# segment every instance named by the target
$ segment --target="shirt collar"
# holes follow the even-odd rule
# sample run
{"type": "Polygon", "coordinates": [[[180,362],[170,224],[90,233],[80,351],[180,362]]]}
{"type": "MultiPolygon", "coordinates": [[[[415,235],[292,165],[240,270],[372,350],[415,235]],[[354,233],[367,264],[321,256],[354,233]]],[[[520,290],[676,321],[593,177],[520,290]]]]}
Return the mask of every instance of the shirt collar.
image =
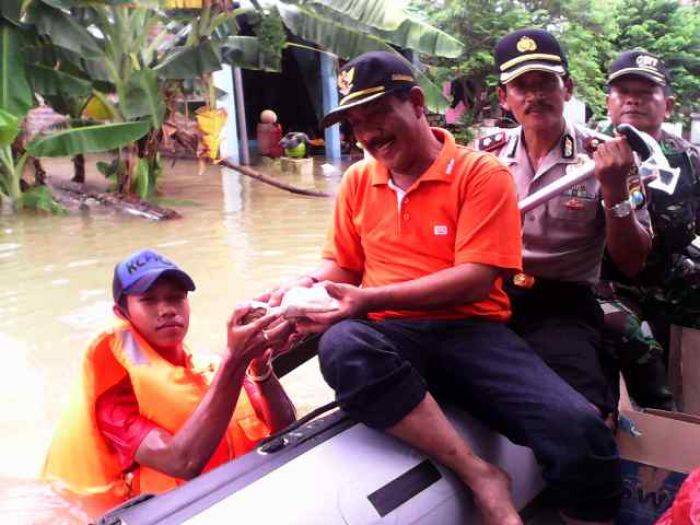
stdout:
{"type": "MultiPolygon", "coordinates": [[[[431,166],[417,179],[417,183],[428,181],[437,181],[448,182],[452,180],[451,176],[455,160],[456,146],[455,139],[449,131],[439,128],[431,128],[432,133],[443,145],[443,146],[438,156],[431,166]]],[[[389,178],[389,172],[387,168],[373,158],[370,162],[374,163],[375,168],[372,175],[372,186],[388,184],[389,178]]]]}
{"type": "MultiPolygon", "coordinates": [[[[576,139],[577,135],[576,129],[574,125],[565,119],[565,126],[564,131],[559,140],[547,156],[547,160],[557,163],[575,163],[580,149],[580,145],[576,139]]],[[[520,163],[527,155],[524,143],[523,132],[521,125],[512,132],[509,140],[504,148],[505,155],[501,155],[501,159],[509,165],[520,163]]]]}

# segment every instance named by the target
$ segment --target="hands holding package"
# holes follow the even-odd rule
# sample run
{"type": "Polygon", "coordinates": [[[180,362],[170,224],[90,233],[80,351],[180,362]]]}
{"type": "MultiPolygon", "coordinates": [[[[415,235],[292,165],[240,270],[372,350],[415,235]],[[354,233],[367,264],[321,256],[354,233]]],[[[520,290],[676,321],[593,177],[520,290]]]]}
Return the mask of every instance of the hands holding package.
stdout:
{"type": "Polygon", "coordinates": [[[366,312],[366,305],[359,287],[328,281],[316,283],[309,278],[302,278],[264,294],[252,301],[238,305],[228,323],[228,347],[230,351],[251,362],[251,369],[266,370],[271,359],[290,350],[305,335],[322,332],[334,323],[346,318],[362,315],[366,312]]]}

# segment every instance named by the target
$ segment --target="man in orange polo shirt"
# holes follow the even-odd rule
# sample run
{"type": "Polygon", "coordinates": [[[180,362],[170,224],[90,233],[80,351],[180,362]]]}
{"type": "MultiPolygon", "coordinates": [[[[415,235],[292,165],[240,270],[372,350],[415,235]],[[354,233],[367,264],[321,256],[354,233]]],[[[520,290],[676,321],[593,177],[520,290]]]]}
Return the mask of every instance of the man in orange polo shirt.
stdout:
{"type": "Polygon", "coordinates": [[[402,439],[453,470],[472,491],[487,524],[498,525],[522,523],[511,501],[507,474],[476,457],[445,416],[432,394],[447,396],[518,443],[531,447],[544,469],[544,476],[556,494],[583,499],[602,488],[589,483],[589,474],[616,448],[609,431],[587,401],[544,364],[537,354],[504,325],[510,316],[510,305],[502,287],[502,279],[521,270],[521,228],[514,183],[507,169],[493,156],[458,146],[447,131],[429,127],[424,114],[424,96],[405,60],[391,53],[369,52],[347,63],[339,73],[341,104],[322,119],[323,127],[344,119],[371,157],[350,167],[343,177],[320,268],[272,293],[269,301],[276,304],[290,287],[323,281],[328,293],[339,301],[339,311],[310,315],[296,326],[299,331],[325,331],[318,350],[323,376],[336,392],[341,407],[359,421],[402,439]]]}

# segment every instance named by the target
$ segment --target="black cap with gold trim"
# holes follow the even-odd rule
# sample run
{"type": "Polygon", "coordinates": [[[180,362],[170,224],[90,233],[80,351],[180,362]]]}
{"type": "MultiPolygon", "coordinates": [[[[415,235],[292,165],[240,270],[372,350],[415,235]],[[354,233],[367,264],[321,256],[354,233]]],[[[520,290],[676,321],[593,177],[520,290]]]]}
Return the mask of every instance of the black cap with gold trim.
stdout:
{"type": "Polygon", "coordinates": [[[544,30],[533,28],[528,28],[509,33],[498,42],[495,48],[495,59],[501,84],[506,84],[526,72],[535,70],[548,72],[563,76],[567,73],[567,60],[559,43],[554,36],[544,30]]]}
{"type": "Polygon", "coordinates": [[[340,70],[338,75],[339,105],[324,116],[320,124],[322,129],[343,120],[343,113],[351,108],[377,99],[400,89],[406,89],[417,85],[413,72],[407,60],[396,54],[382,51],[371,51],[363,54],[345,64],[340,70]]]}
{"type": "Polygon", "coordinates": [[[609,84],[617,79],[627,76],[638,76],[649,80],[667,89],[670,88],[670,74],[664,64],[659,58],[644,50],[629,50],[621,53],[608,69],[608,76],[607,83],[609,84]]]}

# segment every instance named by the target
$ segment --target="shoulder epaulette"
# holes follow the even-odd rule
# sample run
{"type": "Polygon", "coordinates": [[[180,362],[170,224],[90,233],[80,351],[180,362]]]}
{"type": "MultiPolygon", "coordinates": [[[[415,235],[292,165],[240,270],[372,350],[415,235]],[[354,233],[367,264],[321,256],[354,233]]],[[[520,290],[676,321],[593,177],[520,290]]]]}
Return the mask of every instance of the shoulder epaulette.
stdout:
{"type": "Polygon", "coordinates": [[[499,149],[505,145],[508,141],[508,137],[507,133],[503,132],[499,132],[492,135],[480,138],[477,142],[477,149],[480,151],[493,151],[499,149]]]}

